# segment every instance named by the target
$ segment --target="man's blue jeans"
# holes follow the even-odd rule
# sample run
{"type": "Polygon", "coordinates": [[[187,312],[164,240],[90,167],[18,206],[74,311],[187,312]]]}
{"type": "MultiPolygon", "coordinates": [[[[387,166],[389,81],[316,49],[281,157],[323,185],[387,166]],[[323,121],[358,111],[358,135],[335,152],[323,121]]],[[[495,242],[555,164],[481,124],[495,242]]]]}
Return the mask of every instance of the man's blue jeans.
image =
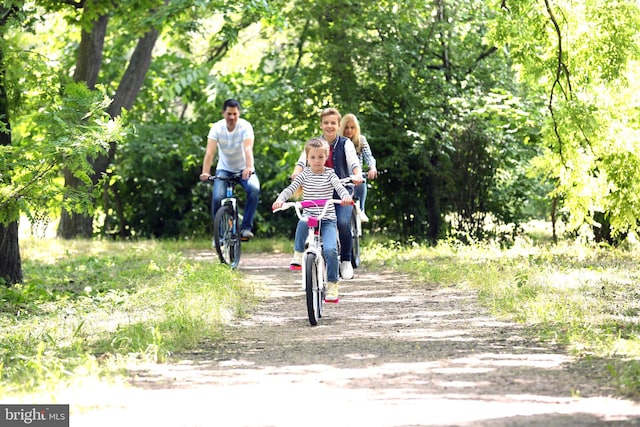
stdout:
{"type": "MultiPolygon", "coordinates": [[[[241,230],[251,230],[253,226],[253,220],[258,206],[260,191],[260,183],[257,174],[253,173],[248,180],[241,180],[240,184],[246,192],[246,200],[241,228],[241,230]]],[[[220,206],[222,199],[226,198],[226,192],[227,182],[220,180],[215,180],[212,191],[212,218],[215,218],[216,211],[220,206]]],[[[235,173],[223,170],[216,170],[216,176],[221,176],[228,177],[234,175],[235,173]]]]}
{"type": "MultiPolygon", "coordinates": [[[[320,230],[323,246],[323,255],[326,263],[327,271],[327,281],[332,282],[337,282],[339,278],[338,261],[337,240],[336,221],[323,219],[321,221],[320,230]]],[[[298,221],[295,235],[294,248],[295,252],[304,252],[305,248],[305,243],[308,236],[308,225],[305,217],[298,221]]]]}

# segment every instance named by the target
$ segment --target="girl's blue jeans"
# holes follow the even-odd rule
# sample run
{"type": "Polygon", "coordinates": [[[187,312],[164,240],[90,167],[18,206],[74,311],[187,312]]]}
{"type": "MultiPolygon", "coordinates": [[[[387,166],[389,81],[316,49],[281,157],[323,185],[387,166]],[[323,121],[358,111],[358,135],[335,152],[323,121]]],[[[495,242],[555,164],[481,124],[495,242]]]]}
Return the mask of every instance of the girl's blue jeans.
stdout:
{"type": "MultiPolygon", "coordinates": [[[[330,282],[337,282],[339,275],[338,253],[337,246],[337,229],[335,220],[322,219],[320,229],[323,247],[323,254],[327,269],[327,280],[330,282]]],[[[305,248],[305,243],[309,233],[306,218],[298,221],[295,235],[294,248],[295,252],[304,252],[305,248]]]]}

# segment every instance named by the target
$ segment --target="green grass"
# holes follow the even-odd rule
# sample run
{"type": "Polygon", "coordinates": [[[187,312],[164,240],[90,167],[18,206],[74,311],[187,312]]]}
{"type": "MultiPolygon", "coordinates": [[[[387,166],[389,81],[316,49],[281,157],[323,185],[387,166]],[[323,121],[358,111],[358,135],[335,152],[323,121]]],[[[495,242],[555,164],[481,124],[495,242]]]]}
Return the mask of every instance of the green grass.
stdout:
{"type": "Polygon", "coordinates": [[[607,359],[609,372],[622,394],[640,397],[640,288],[640,254],[637,249],[617,249],[568,243],[553,245],[518,244],[507,250],[491,245],[460,246],[454,243],[444,243],[434,247],[423,246],[403,247],[393,244],[377,244],[366,249],[366,262],[393,268],[411,275],[417,283],[456,287],[476,291],[481,304],[497,317],[525,324],[538,338],[563,345],[577,357],[607,359]]]}
{"type": "Polygon", "coordinates": [[[117,374],[128,363],[139,361],[161,362],[169,359],[172,353],[195,348],[204,341],[216,339],[221,324],[234,317],[243,316],[255,301],[253,290],[242,282],[240,275],[217,262],[188,256],[185,251],[198,251],[203,244],[150,241],[131,243],[89,241],[29,240],[21,241],[25,281],[8,289],[0,288],[0,394],[33,392],[38,389],[51,390],[86,373],[100,376],[117,374]]]}
{"type": "MultiPolygon", "coordinates": [[[[0,290],[0,395],[49,390],[87,375],[112,376],[121,373],[127,364],[141,362],[162,362],[171,359],[172,354],[219,339],[220,326],[232,318],[245,316],[256,301],[251,285],[243,282],[241,275],[212,260],[197,257],[204,250],[211,256],[210,241],[146,241],[140,242],[62,241],[55,239],[22,239],[21,244],[25,280],[23,284],[0,290]]],[[[492,244],[466,246],[446,241],[434,247],[419,245],[404,246],[368,234],[362,256],[369,269],[389,268],[411,274],[417,286],[454,286],[476,292],[480,303],[497,317],[521,323],[537,338],[562,345],[581,359],[606,361],[608,374],[621,393],[636,398],[640,396],[640,253],[632,247],[616,249],[567,243],[553,245],[521,241],[507,250],[492,244]]],[[[291,252],[293,243],[288,239],[258,239],[243,245],[243,253],[291,252]]]]}

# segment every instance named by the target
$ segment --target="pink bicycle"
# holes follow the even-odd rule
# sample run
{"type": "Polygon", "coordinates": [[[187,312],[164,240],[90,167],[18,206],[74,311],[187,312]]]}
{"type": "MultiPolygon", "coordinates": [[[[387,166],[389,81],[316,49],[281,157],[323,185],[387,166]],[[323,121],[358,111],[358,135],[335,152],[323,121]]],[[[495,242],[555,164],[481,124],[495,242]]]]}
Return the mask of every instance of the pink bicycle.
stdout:
{"type": "Polygon", "coordinates": [[[302,212],[302,208],[315,207],[323,207],[323,209],[317,217],[306,217],[305,219],[308,225],[308,236],[306,240],[305,249],[302,261],[301,275],[302,285],[305,290],[306,296],[306,302],[309,321],[312,326],[317,325],[322,315],[323,305],[326,292],[326,266],[322,251],[321,224],[322,218],[326,215],[327,209],[330,203],[340,204],[342,200],[331,199],[327,200],[316,200],[293,202],[285,202],[282,207],[273,211],[276,212],[293,207],[299,219],[303,219],[302,212]]]}

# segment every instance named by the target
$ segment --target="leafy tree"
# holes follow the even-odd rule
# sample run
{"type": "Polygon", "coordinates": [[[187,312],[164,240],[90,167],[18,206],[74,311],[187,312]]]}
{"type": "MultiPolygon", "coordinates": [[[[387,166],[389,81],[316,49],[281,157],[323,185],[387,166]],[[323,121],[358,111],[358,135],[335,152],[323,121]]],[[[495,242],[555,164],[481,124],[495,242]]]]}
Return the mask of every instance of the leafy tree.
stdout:
{"type": "Polygon", "coordinates": [[[197,184],[208,130],[211,122],[221,117],[221,104],[226,97],[237,97],[243,101],[243,114],[250,119],[251,103],[239,94],[231,91],[219,80],[219,72],[215,68],[224,56],[231,55],[238,40],[238,33],[261,19],[267,19],[272,11],[267,3],[222,3],[202,4],[203,9],[180,16],[172,15],[172,30],[161,37],[162,53],[154,57],[136,102],[130,110],[130,118],[138,131],[119,148],[110,167],[111,178],[104,194],[102,207],[106,218],[102,228],[104,232],[125,237],[132,235],[160,237],[203,233],[210,222],[210,187],[205,184],[197,184]]]}
{"type": "MultiPolygon", "coordinates": [[[[112,120],[103,112],[109,100],[102,91],[91,92],[83,85],[76,85],[56,70],[41,52],[24,50],[16,47],[32,44],[26,31],[30,26],[8,28],[2,25],[3,30],[1,71],[3,76],[5,118],[12,117],[11,126],[6,120],[2,134],[11,144],[3,145],[0,157],[2,186],[0,193],[0,221],[3,225],[1,240],[7,243],[0,268],[0,275],[8,285],[22,280],[17,231],[17,222],[22,212],[33,220],[42,220],[63,205],[67,208],[79,211],[90,209],[89,196],[86,192],[64,192],[59,177],[62,165],[66,165],[75,178],[85,183],[89,181],[92,169],[89,160],[94,158],[107,147],[108,140],[120,140],[123,132],[120,122],[112,120]]],[[[20,9],[23,19],[33,16],[33,11],[20,9]]]]}
{"type": "MultiPolygon", "coordinates": [[[[111,117],[118,117],[123,110],[130,109],[142,84],[151,60],[151,54],[160,32],[157,27],[158,21],[143,24],[138,27],[139,22],[136,18],[139,14],[129,15],[129,24],[135,33],[139,34],[138,41],[112,100],[107,110],[111,117]]],[[[97,1],[85,3],[65,2],[74,6],[81,5],[85,12],[81,20],[82,36],[77,57],[75,77],[76,81],[84,81],[90,89],[95,84],[100,68],[110,3],[97,1]]],[[[91,237],[93,230],[91,213],[69,211],[63,209],[57,235],[66,238],[70,238],[78,236],[91,237]]],[[[115,153],[115,142],[112,141],[108,151],[93,160],[94,173],[89,187],[85,190],[69,171],[65,171],[66,185],[75,190],[93,192],[93,188],[106,173],[115,153]]],[[[156,7],[166,6],[169,2],[147,1],[140,0],[132,3],[120,2],[115,5],[121,12],[130,13],[137,9],[146,11],[150,9],[153,17],[156,7]]],[[[166,16],[160,13],[160,24],[166,16]]]]}
{"type": "MultiPolygon", "coordinates": [[[[520,229],[520,224],[532,216],[544,214],[538,207],[539,200],[544,196],[544,188],[530,174],[529,160],[538,153],[539,129],[536,124],[540,119],[536,113],[536,103],[528,102],[507,93],[492,93],[482,95],[482,102],[478,101],[475,109],[468,112],[460,126],[451,131],[451,148],[448,153],[450,171],[447,192],[447,200],[452,220],[452,233],[466,240],[480,240],[496,236],[498,227],[488,228],[488,223],[503,227],[501,234],[505,234],[508,225],[511,229],[511,239],[520,229]]],[[[452,104],[467,103],[467,98],[451,99],[452,104]]]]}
{"type": "MultiPolygon", "coordinates": [[[[497,93],[516,93],[518,89],[506,58],[483,39],[493,11],[482,3],[448,1],[356,4],[345,0],[340,2],[298,1],[282,12],[288,33],[272,45],[255,80],[265,95],[259,99],[270,119],[266,125],[271,143],[269,151],[278,153],[273,181],[267,180],[265,191],[281,187],[301,148],[301,142],[317,133],[317,114],[322,107],[333,106],[344,112],[356,113],[379,161],[378,169],[383,171],[368,199],[375,225],[406,240],[414,239],[435,241],[447,232],[446,215],[453,208],[447,189],[455,179],[451,158],[456,148],[453,138],[478,116],[477,112],[497,93]]],[[[481,131],[491,131],[490,124],[498,130],[491,132],[491,144],[507,141],[503,146],[514,150],[531,133],[526,129],[512,129],[510,135],[498,132],[507,128],[509,117],[495,109],[484,109],[483,119],[489,122],[481,131]]],[[[530,151],[502,152],[490,149],[489,154],[501,158],[513,155],[523,156],[530,151]]],[[[515,193],[502,193],[502,202],[509,197],[512,208],[523,196],[515,197],[515,193]]],[[[513,208],[511,217],[499,215],[501,219],[513,219],[519,212],[513,208]]],[[[498,189],[493,185],[486,190],[496,194],[498,189]]],[[[498,203],[486,205],[496,209],[498,203]]]]}
{"type": "Polygon", "coordinates": [[[551,197],[562,202],[562,209],[569,213],[569,227],[575,230],[587,223],[609,231],[614,237],[636,229],[640,213],[638,194],[639,171],[637,167],[639,150],[638,111],[633,107],[638,92],[633,86],[638,74],[640,12],[638,2],[632,1],[583,0],[579,2],[539,0],[535,1],[504,0],[500,4],[502,11],[497,17],[489,35],[492,40],[508,49],[510,56],[518,66],[520,79],[533,90],[546,94],[547,113],[542,131],[542,155],[534,164],[555,185],[551,197]],[[601,224],[595,217],[606,220],[601,224]]]}

